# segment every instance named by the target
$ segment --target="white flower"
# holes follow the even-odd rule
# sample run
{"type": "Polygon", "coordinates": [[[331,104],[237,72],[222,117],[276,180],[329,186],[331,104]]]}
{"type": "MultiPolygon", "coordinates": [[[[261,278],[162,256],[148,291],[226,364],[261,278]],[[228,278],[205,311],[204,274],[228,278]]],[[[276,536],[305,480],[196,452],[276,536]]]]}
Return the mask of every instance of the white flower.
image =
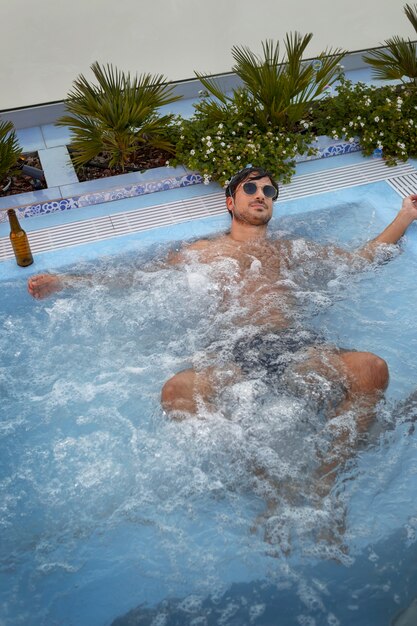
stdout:
{"type": "Polygon", "coordinates": [[[181,135],[180,138],[182,140],[184,140],[184,135],[181,135]]]}
{"type": "Polygon", "coordinates": [[[374,119],[374,121],[378,123],[380,120],[379,116],[375,116],[374,119]]]}
{"type": "Polygon", "coordinates": [[[239,121],[237,124],[240,128],[241,127],[243,126],[243,123],[239,121]]]}
{"type": "Polygon", "coordinates": [[[225,147],[226,143],[225,145],[225,142],[221,141],[223,142],[220,143],[221,147],[225,147]]]}
{"type": "Polygon", "coordinates": [[[170,163],[168,159],[165,163],[166,166],[169,167],[169,163],[170,163]]]}
{"type": "Polygon", "coordinates": [[[195,154],[195,150],[193,149],[191,150],[190,151],[190,155],[194,156],[195,154]]]}
{"type": "Polygon", "coordinates": [[[206,174],[204,174],[203,178],[203,182],[206,186],[207,185],[210,183],[210,176],[206,174]]]}
{"type": "Polygon", "coordinates": [[[236,158],[238,161],[241,160],[241,156],[239,154],[236,158]]]}
{"type": "Polygon", "coordinates": [[[223,124],[221,123],[219,123],[218,126],[219,129],[223,129],[223,124]]]}

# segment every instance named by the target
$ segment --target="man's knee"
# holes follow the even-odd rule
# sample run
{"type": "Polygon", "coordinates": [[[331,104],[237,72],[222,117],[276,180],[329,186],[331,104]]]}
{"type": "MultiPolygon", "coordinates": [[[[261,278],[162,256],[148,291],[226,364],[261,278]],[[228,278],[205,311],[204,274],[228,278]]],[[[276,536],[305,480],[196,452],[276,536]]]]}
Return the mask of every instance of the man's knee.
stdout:
{"type": "Polygon", "coordinates": [[[369,366],[372,372],[372,376],[374,380],[376,388],[383,391],[387,388],[389,380],[389,369],[386,361],[382,358],[372,353],[368,353],[369,357],[369,366]]]}
{"type": "Polygon", "coordinates": [[[168,413],[172,415],[176,412],[195,412],[195,407],[193,381],[193,374],[192,370],[185,370],[174,375],[173,377],[166,381],[161,390],[161,403],[163,407],[168,413]]]}
{"type": "Polygon", "coordinates": [[[384,391],[388,385],[389,379],[389,373],[388,366],[385,360],[371,352],[351,352],[343,355],[342,359],[348,371],[348,377],[350,380],[352,391],[372,392],[375,391],[384,391]]]}

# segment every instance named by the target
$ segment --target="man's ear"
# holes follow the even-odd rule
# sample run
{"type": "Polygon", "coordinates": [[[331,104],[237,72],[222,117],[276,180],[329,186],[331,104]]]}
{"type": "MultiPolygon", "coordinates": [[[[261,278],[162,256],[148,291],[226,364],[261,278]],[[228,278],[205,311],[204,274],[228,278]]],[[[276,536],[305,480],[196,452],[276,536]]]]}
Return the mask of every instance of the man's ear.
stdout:
{"type": "Polygon", "coordinates": [[[235,207],[233,198],[231,196],[227,196],[229,197],[226,197],[226,206],[228,210],[228,211],[233,213],[235,207]]]}

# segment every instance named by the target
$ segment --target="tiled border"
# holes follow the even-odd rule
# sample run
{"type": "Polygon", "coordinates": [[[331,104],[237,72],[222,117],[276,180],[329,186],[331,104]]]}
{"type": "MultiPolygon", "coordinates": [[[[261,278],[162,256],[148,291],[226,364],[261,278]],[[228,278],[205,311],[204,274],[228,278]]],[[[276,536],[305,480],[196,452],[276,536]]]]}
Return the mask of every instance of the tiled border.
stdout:
{"type": "MultiPolygon", "coordinates": [[[[15,208],[16,212],[20,218],[24,218],[62,211],[70,210],[137,196],[184,187],[204,182],[202,176],[196,173],[191,173],[180,176],[145,182],[141,184],[134,184],[123,187],[119,187],[104,191],[83,194],[64,199],[60,199],[29,205],[25,207],[15,208]]],[[[7,210],[0,211],[0,222],[7,221],[7,210]]]]}
{"type": "MultiPolygon", "coordinates": [[[[15,205],[14,207],[20,218],[25,218],[84,207],[143,195],[203,183],[203,178],[200,174],[193,172],[178,176],[167,177],[165,168],[161,168],[164,172],[160,174],[161,178],[141,182],[128,185],[120,186],[101,191],[95,191],[79,194],[65,198],[59,198],[45,201],[44,196],[37,202],[23,206],[15,205]]],[[[309,157],[301,155],[295,160],[299,163],[306,161],[343,155],[361,150],[358,139],[353,142],[338,142],[333,140],[322,148],[318,148],[317,154],[309,157]]],[[[7,221],[7,208],[0,210],[0,222],[7,221]]],[[[107,184],[110,179],[106,179],[107,184]]]]}

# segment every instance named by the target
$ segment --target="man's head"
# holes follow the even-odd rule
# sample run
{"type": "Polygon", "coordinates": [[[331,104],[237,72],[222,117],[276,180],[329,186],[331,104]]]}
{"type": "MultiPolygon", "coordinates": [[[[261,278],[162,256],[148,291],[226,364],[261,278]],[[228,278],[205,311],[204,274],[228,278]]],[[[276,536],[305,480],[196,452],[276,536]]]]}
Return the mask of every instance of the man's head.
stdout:
{"type": "Polygon", "coordinates": [[[226,189],[226,202],[227,208],[231,216],[238,221],[244,222],[255,225],[264,225],[268,223],[272,216],[272,203],[278,196],[278,185],[270,173],[262,168],[254,167],[246,167],[238,172],[230,181],[226,189]]]}

